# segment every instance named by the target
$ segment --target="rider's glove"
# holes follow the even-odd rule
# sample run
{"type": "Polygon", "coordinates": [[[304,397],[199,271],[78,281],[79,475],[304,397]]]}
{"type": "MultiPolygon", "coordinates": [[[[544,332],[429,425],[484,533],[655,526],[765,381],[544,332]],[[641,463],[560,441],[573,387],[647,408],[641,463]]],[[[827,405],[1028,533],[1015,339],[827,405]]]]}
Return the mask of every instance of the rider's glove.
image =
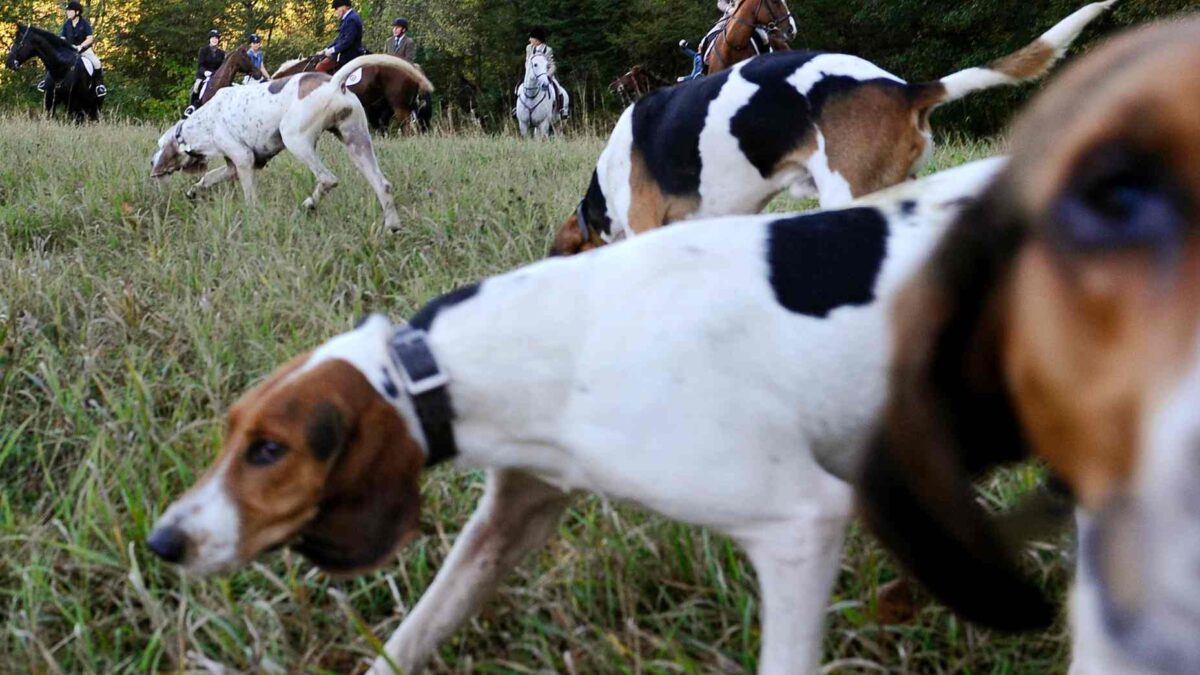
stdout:
{"type": "Polygon", "coordinates": [[[332,57],[335,53],[332,47],[324,49],[323,51],[324,55],[328,57],[332,57]]]}
{"type": "Polygon", "coordinates": [[[83,50],[83,46],[81,45],[75,45],[74,47],[75,51],[80,52],[84,51],[83,50]]]}

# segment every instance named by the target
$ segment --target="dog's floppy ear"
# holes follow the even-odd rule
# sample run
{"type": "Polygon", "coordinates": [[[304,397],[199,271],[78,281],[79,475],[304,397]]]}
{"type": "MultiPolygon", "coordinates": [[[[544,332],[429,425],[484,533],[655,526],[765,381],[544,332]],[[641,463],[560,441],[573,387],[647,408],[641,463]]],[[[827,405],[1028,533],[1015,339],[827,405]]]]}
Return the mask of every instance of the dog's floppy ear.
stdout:
{"type": "Polygon", "coordinates": [[[943,240],[929,262],[901,294],[894,309],[894,350],[889,383],[889,396],[881,426],[868,451],[858,479],[860,505],[869,526],[911,572],[938,597],[969,620],[1001,630],[1020,630],[1047,627],[1056,614],[1037,586],[1020,571],[1014,554],[985,510],[976,502],[972,479],[998,464],[1022,459],[1027,452],[1002,375],[1003,312],[1008,271],[1025,234],[1001,179],[974,205],[968,208],[943,240]]]}

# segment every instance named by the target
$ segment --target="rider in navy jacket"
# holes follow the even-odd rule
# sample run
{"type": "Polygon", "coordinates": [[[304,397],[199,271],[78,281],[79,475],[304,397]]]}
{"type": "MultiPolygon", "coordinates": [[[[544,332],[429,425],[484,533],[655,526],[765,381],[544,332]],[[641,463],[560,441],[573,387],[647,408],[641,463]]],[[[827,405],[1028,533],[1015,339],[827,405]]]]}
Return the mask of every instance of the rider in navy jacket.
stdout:
{"type": "Polygon", "coordinates": [[[351,6],[350,0],[332,0],[332,7],[338,14],[340,18],[339,30],[337,37],[332,44],[324,50],[327,59],[317,66],[317,70],[323,72],[332,72],[352,59],[363,54],[367,53],[362,43],[363,33],[363,24],[361,18],[351,6]]]}

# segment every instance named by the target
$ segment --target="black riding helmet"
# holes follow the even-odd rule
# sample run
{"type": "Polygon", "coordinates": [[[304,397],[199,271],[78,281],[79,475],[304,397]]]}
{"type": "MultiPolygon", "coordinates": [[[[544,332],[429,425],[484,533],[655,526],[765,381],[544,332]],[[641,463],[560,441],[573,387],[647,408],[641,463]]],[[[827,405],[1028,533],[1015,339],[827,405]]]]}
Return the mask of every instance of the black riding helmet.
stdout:
{"type": "Polygon", "coordinates": [[[262,43],[262,38],[257,34],[251,34],[249,37],[249,43],[253,44],[262,43]]]}
{"type": "Polygon", "coordinates": [[[208,33],[208,37],[211,38],[215,37],[219,39],[221,35],[220,31],[216,29],[211,29],[208,33]]]}
{"type": "Polygon", "coordinates": [[[336,9],[340,7],[351,7],[351,3],[350,0],[332,0],[331,5],[331,9],[336,9]]]}
{"type": "Polygon", "coordinates": [[[73,0],[65,5],[65,10],[73,10],[78,13],[82,14],[83,10],[82,4],[76,0],[73,0]]]}
{"type": "Polygon", "coordinates": [[[539,40],[541,42],[547,42],[548,33],[544,27],[538,26],[530,30],[529,37],[539,40]]]}
{"type": "Polygon", "coordinates": [[[402,18],[397,18],[392,22],[393,27],[402,27],[407,29],[409,25],[408,19],[400,17],[402,18]]]}

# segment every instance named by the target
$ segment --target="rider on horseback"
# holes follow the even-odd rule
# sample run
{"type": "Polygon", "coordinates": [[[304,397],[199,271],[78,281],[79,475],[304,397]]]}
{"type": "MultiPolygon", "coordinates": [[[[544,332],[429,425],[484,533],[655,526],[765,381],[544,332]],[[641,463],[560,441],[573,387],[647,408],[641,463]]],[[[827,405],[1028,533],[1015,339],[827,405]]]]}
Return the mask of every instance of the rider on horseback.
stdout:
{"type": "Polygon", "coordinates": [[[208,44],[200,49],[198,53],[198,64],[194,83],[192,89],[189,110],[199,106],[199,100],[201,96],[203,83],[217,70],[221,67],[225,59],[225,52],[219,48],[221,37],[219,30],[214,28],[208,32],[208,44]]]}
{"type": "Polygon", "coordinates": [[[547,57],[549,80],[556,92],[556,100],[561,102],[560,116],[565,119],[569,116],[569,100],[564,89],[556,78],[556,66],[552,48],[546,43],[547,35],[546,29],[542,27],[535,27],[529,33],[529,43],[526,47],[526,54],[525,61],[527,70],[533,56],[539,54],[547,57]]]}
{"type": "Polygon", "coordinates": [[[332,0],[331,6],[340,21],[338,35],[334,42],[324,50],[326,58],[316,67],[316,71],[331,74],[351,60],[368,52],[362,44],[363,32],[363,25],[362,20],[358,14],[351,6],[350,0],[332,0]]]}
{"type": "MultiPolygon", "coordinates": [[[[85,60],[93,67],[93,81],[95,85],[95,93],[97,97],[104,97],[107,92],[103,79],[102,65],[98,57],[91,47],[94,42],[93,28],[88,20],[82,16],[83,10],[81,3],[76,0],[71,0],[65,7],[67,17],[60,32],[60,36],[80,54],[81,59],[85,60]]],[[[39,82],[37,87],[39,91],[44,91],[48,74],[39,82]]]]}
{"type": "Polygon", "coordinates": [[[249,37],[249,48],[247,51],[247,55],[257,72],[252,73],[249,77],[255,80],[264,81],[271,79],[270,74],[264,67],[264,55],[262,51],[262,38],[257,34],[251,34],[249,37]]]}

